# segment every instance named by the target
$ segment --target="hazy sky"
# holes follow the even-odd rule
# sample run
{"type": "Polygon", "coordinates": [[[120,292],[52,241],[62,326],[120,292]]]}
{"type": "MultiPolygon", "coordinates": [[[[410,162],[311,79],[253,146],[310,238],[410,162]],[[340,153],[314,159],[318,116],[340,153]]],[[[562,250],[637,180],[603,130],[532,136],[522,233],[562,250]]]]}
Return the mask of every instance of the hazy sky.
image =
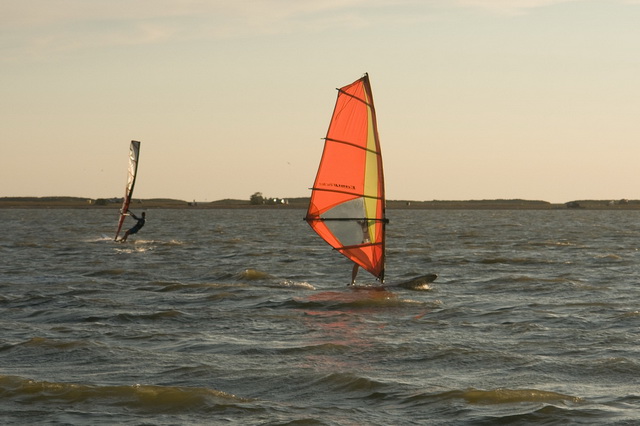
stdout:
{"type": "Polygon", "coordinates": [[[338,88],[369,72],[377,111],[389,199],[442,200],[517,198],[562,202],[580,199],[640,199],[640,1],[618,0],[133,0],[2,0],[0,10],[0,196],[42,196],[121,197],[124,193],[130,139],[143,142],[135,197],[211,201],[226,198],[247,199],[255,192],[278,197],[308,196],[338,88]]]}

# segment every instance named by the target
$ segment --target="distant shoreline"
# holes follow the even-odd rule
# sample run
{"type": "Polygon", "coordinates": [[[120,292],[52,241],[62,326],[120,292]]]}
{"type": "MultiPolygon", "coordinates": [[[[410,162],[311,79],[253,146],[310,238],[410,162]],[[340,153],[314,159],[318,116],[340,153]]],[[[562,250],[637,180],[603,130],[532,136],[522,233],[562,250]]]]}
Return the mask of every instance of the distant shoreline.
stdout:
{"type": "MultiPolygon", "coordinates": [[[[640,200],[578,200],[565,203],[551,203],[544,201],[515,199],[511,200],[498,199],[494,200],[468,200],[464,201],[446,200],[419,201],[401,200],[387,200],[387,209],[430,210],[571,210],[579,209],[602,210],[640,210],[640,200]]],[[[268,204],[253,204],[248,200],[227,199],[210,202],[190,202],[173,199],[132,199],[131,210],[153,209],[157,208],[174,209],[306,209],[310,198],[302,198],[281,199],[278,203],[268,204]]],[[[0,208],[8,209],[17,208],[36,208],[99,209],[120,209],[122,200],[117,198],[105,199],[94,199],[78,197],[61,197],[0,197],[0,208]]]]}

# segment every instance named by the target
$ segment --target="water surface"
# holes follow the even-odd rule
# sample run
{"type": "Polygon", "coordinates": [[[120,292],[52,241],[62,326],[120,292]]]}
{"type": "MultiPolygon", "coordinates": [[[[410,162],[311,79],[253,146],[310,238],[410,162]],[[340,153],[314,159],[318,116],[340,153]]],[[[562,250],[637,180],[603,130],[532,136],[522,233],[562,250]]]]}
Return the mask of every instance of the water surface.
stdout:
{"type": "MultiPolygon", "coordinates": [[[[302,210],[147,210],[147,225],[124,245],[111,242],[118,214],[110,210],[3,209],[0,215],[5,231],[0,236],[0,421],[5,424],[303,424],[314,425],[413,424],[636,424],[640,419],[640,303],[640,211],[441,211],[389,210],[387,281],[393,283],[431,272],[441,275],[429,290],[355,291],[346,288],[352,270],[347,261],[321,241],[304,222],[302,210]]],[[[359,282],[373,283],[361,270],[359,282]]]]}

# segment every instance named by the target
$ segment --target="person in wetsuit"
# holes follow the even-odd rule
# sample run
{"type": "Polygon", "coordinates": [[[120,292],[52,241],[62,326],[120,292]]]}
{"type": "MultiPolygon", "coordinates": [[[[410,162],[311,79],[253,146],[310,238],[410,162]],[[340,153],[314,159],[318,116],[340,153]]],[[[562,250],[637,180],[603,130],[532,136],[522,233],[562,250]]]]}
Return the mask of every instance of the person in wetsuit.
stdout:
{"type": "Polygon", "coordinates": [[[126,232],[120,241],[121,242],[125,242],[130,234],[134,234],[136,233],[144,226],[145,222],[146,213],[144,212],[143,211],[140,218],[136,216],[131,212],[128,209],[127,212],[131,217],[137,221],[137,222],[133,227],[126,231],[126,232]]]}

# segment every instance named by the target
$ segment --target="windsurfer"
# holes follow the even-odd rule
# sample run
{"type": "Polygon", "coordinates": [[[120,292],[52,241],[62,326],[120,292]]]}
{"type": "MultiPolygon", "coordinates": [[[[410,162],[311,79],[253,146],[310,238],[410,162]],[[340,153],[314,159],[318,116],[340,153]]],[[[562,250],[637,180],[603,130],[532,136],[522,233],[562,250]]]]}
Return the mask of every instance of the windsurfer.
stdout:
{"type": "Polygon", "coordinates": [[[130,234],[134,234],[136,233],[144,226],[146,218],[146,213],[144,212],[143,211],[140,218],[136,216],[131,211],[127,210],[127,212],[131,217],[137,221],[136,225],[133,226],[133,227],[126,231],[126,232],[120,241],[121,242],[125,242],[130,234]]]}
{"type": "Polygon", "coordinates": [[[382,282],[384,277],[385,241],[385,199],[382,160],[372,93],[368,75],[339,89],[333,114],[326,134],[323,152],[313,186],[306,219],[308,223],[318,235],[341,254],[353,262],[351,285],[355,284],[356,277],[360,267],[382,282]]]}

